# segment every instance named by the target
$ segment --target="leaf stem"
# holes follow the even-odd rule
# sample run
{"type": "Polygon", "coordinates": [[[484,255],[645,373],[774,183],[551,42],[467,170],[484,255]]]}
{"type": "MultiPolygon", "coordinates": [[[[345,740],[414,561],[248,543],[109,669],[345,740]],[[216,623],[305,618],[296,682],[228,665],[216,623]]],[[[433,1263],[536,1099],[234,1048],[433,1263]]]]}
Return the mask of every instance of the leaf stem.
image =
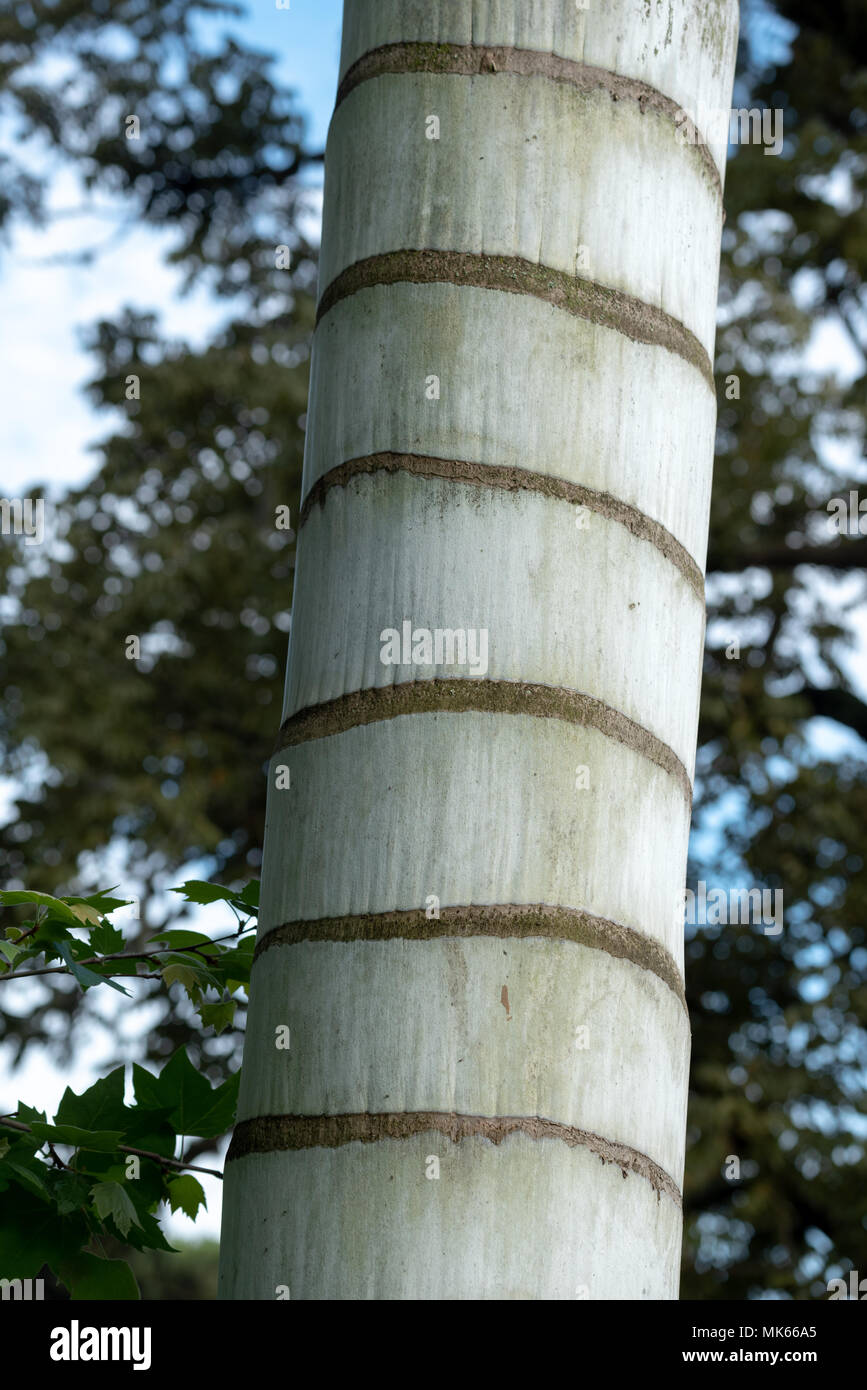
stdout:
{"type": "MultiPolygon", "coordinates": [[[[120,952],[78,960],[74,963],[83,967],[115,960],[137,959],[146,960],[169,953],[176,954],[187,952],[200,952],[207,945],[214,945],[235,939],[237,932],[230,935],[209,941],[181,947],[166,946],[159,950],[147,952],[120,952]]],[[[56,973],[72,973],[66,965],[36,968],[29,970],[19,970],[0,975],[0,983],[10,980],[56,973]]],[[[152,975],[142,978],[157,978],[152,975]]]]}
{"type": "MultiPolygon", "coordinates": [[[[206,1174],[222,1179],[223,1175],[221,1171],[166,1157],[155,1152],[131,1146],[119,1144],[118,1151],[150,1159],[162,1165],[206,1174]]],[[[4,1117],[0,1117],[0,1125],[22,1132],[32,1133],[31,1127],[24,1123],[4,1117]]]]}

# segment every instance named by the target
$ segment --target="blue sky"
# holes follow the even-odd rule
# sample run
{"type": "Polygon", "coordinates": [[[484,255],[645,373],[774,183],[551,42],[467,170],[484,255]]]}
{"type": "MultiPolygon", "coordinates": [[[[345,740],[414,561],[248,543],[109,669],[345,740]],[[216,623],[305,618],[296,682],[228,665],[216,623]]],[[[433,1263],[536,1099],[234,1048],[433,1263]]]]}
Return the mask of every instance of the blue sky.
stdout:
{"type": "Polygon", "coordinates": [[[260,47],[277,55],[279,75],[295,87],[299,98],[299,106],[309,114],[311,144],[323,149],[336,90],[340,43],[342,0],[291,0],[290,10],[277,10],[275,0],[250,0],[245,23],[225,27],[235,29],[260,47]]]}

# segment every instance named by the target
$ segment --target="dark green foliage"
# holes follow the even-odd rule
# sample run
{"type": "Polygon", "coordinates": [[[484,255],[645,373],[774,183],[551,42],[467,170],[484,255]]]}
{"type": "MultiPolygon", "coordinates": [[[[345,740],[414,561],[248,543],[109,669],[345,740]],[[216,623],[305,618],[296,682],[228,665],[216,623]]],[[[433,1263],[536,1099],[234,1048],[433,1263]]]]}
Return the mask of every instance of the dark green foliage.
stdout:
{"type": "MultiPolygon", "coordinates": [[[[698,823],[715,807],[726,809],[722,852],[692,865],[691,879],[783,888],[785,927],[780,938],[740,925],[699,928],[687,949],[687,978],[694,1039],[686,1187],[687,1233],[683,1286],[684,1297],[827,1297],[827,1279],[851,1267],[867,1269],[867,1175],[863,1071],[867,1047],[867,874],[864,861],[867,779],[863,742],[867,729],[864,658],[856,684],[851,663],[854,608],[864,606],[867,538],[835,535],[829,523],[828,501],[856,489],[867,499],[864,459],[867,231],[867,11],[859,0],[832,6],[779,0],[777,12],[797,25],[789,60],[770,72],[761,58],[744,55],[736,104],[784,109],[785,150],[775,159],[756,146],[739,148],[728,167],[718,356],[719,426],[709,557],[709,611],[699,755],[698,823]],[[816,324],[835,324],[856,376],[850,386],[799,365],[797,355],[816,324]],[[823,757],[816,745],[816,717],[833,720],[852,736],[846,756],[823,757]],[[828,440],[848,444],[853,463],[833,469],[819,457],[828,440]],[[741,1159],[741,1180],[725,1178],[727,1156],[741,1159]],[[728,375],[739,376],[740,400],[725,399],[728,375]],[[740,635],[740,659],[727,659],[725,647],[740,635]]],[[[742,26],[749,35],[756,16],[747,8],[742,26]]]]}
{"type": "MultiPolygon", "coordinates": [[[[0,1119],[0,1265],[6,1278],[35,1279],[44,1268],[74,1298],[138,1298],[138,1287],[128,1264],[108,1257],[111,1250],[172,1251],[158,1220],[166,1207],[194,1218],[206,1199],[184,1146],[191,1138],[208,1148],[231,1128],[236,1110],[240,1071],[214,1087],[181,1047],[157,1074],[133,1064],[134,1106],[125,1104],[125,1067],[115,1068],[79,1096],[66,1088],[53,1119],[23,1102],[0,1119]]],[[[250,882],[241,893],[191,880],[176,892],[191,902],[227,902],[235,916],[238,929],[227,939],[190,931],[157,933],[135,961],[95,946],[98,937],[113,948],[124,945],[122,932],[112,927],[107,916],[125,904],[105,893],[65,900],[34,892],[0,892],[0,908],[34,908],[34,919],[7,926],[0,947],[0,984],[8,989],[12,976],[49,968],[47,962],[63,959],[82,990],[114,983],[110,977],[138,964],[167,984],[182,983],[206,1030],[215,1025],[209,1010],[236,1006],[235,995],[249,984],[258,884],[250,882]],[[87,971],[75,963],[86,958],[87,971]]]]}
{"type": "Polygon", "coordinates": [[[0,1122],[0,1259],[7,1278],[35,1278],[46,1265],[76,1299],[139,1297],[129,1266],[105,1258],[104,1239],[139,1249],[171,1250],[155,1215],[162,1202],[193,1217],[205,1198],[197,1178],[171,1163],[179,1135],[212,1137],[231,1127],[236,1103],[237,1075],[213,1091],[180,1050],[157,1077],[144,1086],[137,1075],[135,1107],[124,1105],[124,1069],[120,1067],[78,1097],[67,1088],[57,1112],[57,1124],[48,1125],[23,1104],[0,1122]],[[109,1123],[116,1127],[110,1131],[96,1127],[109,1123]],[[130,1157],[139,1165],[131,1169],[130,1157]]]}

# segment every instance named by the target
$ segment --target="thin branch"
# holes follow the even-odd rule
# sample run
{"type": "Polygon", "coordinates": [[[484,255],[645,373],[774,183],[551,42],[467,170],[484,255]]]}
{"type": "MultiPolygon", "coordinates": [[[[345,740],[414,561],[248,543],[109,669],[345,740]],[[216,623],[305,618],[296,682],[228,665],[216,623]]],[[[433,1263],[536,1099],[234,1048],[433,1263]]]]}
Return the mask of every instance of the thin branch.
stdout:
{"type": "Polygon", "coordinates": [[[188,1162],[167,1158],[154,1152],[123,1145],[118,1145],[119,1151],[148,1158],[161,1164],[179,1169],[202,1173],[222,1179],[224,1174],[220,1171],[193,1164],[188,1162]]]}
{"type": "MultiPolygon", "coordinates": [[[[214,939],[207,943],[203,942],[181,947],[164,946],[161,950],[146,952],[119,952],[75,961],[75,965],[86,966],[105,963],[109,961],[133,959],[146,960],[168,953],[173,954],[202,952],[206,945],[214,945],[235,939],[238,933],[234,933],[229,936],[214,939]]],[[[0,976],[0,983],[10,980],[56,973],[73,974],[68,966],[64,965],[25,970],[14,971],[0,976]]],[[[158,978],[157,974],[146,975],[129,978],[158,978]]]]}
{"type": "MultiPolygon", "coordinates": [[[[154,1152],[127,1145],[118,1144],[118,1151],[150,1159],[163,1165],[202,1173],[222,1179],[223,1174],[218,1170],[195,1165],[179,1160],[172,1159],[154,1152]]],[[[32,1133],[31,1127],[25,1123],[2,1117],[0,1121],[0,1125],[22,1132],[32,1133]]],[[[83,1144],[80,1148],[87,1148],[83,1144]]]]}
{"type": "Polygon", "coordinates": [[[31,927],[19,937],[16,940],[14,944],[17,946],[20,942],[25,940],[36,932],[37,932],[41,924],[44,913],[43,913],[41,918],[37,909],[36,921],[35,919],[33,926],[31,927]]]}

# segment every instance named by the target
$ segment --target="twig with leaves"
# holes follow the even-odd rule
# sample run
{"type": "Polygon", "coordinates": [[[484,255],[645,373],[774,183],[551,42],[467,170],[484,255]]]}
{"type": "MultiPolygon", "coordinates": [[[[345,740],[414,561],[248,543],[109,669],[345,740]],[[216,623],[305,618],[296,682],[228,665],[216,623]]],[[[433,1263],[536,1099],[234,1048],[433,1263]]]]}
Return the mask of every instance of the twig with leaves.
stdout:
{"type": "MultiPolygon", "coordinates": [[[[183,1140],[216,1141],[234,1122],[240,1071],[216,1087],[196,1069],[184,1048],[179,1048],[157,1076],[137,1064],[133,1065],[134,1105],[125,1103],[125,1069],[122,1065],[78,1096],[67,1087],[53,1119],[24,1103],[0,1118],[0,1191],[14,1199],[0,1202],[0,1266],[8,1278],[32,1278],[47,1264],[77,1298],[139,1297],[134,1275],[126,1262],[106,1258],[101,1240],[108,1235],[136,1249],[172,1250],[159,1223],[160,1207],[181,1210],[194,1219],[206,1196],[194,1173],[222,1177],[218,1170],[195,1165],[183,1157],[183,1140]]],[[[107,890],[87,897],[58,897],[30,891],[0,891],[0,909],[33,908],[34,919],[10,923],[0,935],[0,982],[58,973],[70,974],[84,992],[103,984],[129,995],[121,980],[161,978],[165,986],[181,985],[206,1027],[221,1032],[230,1025],[249,979],[258,906],[258,883],[250,882],[240,891],[191,879],[176,890],[190,904],[228,903],[238,927],[231,935],[212,938],[201,932],[173,928],[154,933],[143,950],[125,950],[123,931],[110,918],[130,903],[107,890]],[[140,973],[140,964],[154,961],[159,969],[140,973]]]]}

